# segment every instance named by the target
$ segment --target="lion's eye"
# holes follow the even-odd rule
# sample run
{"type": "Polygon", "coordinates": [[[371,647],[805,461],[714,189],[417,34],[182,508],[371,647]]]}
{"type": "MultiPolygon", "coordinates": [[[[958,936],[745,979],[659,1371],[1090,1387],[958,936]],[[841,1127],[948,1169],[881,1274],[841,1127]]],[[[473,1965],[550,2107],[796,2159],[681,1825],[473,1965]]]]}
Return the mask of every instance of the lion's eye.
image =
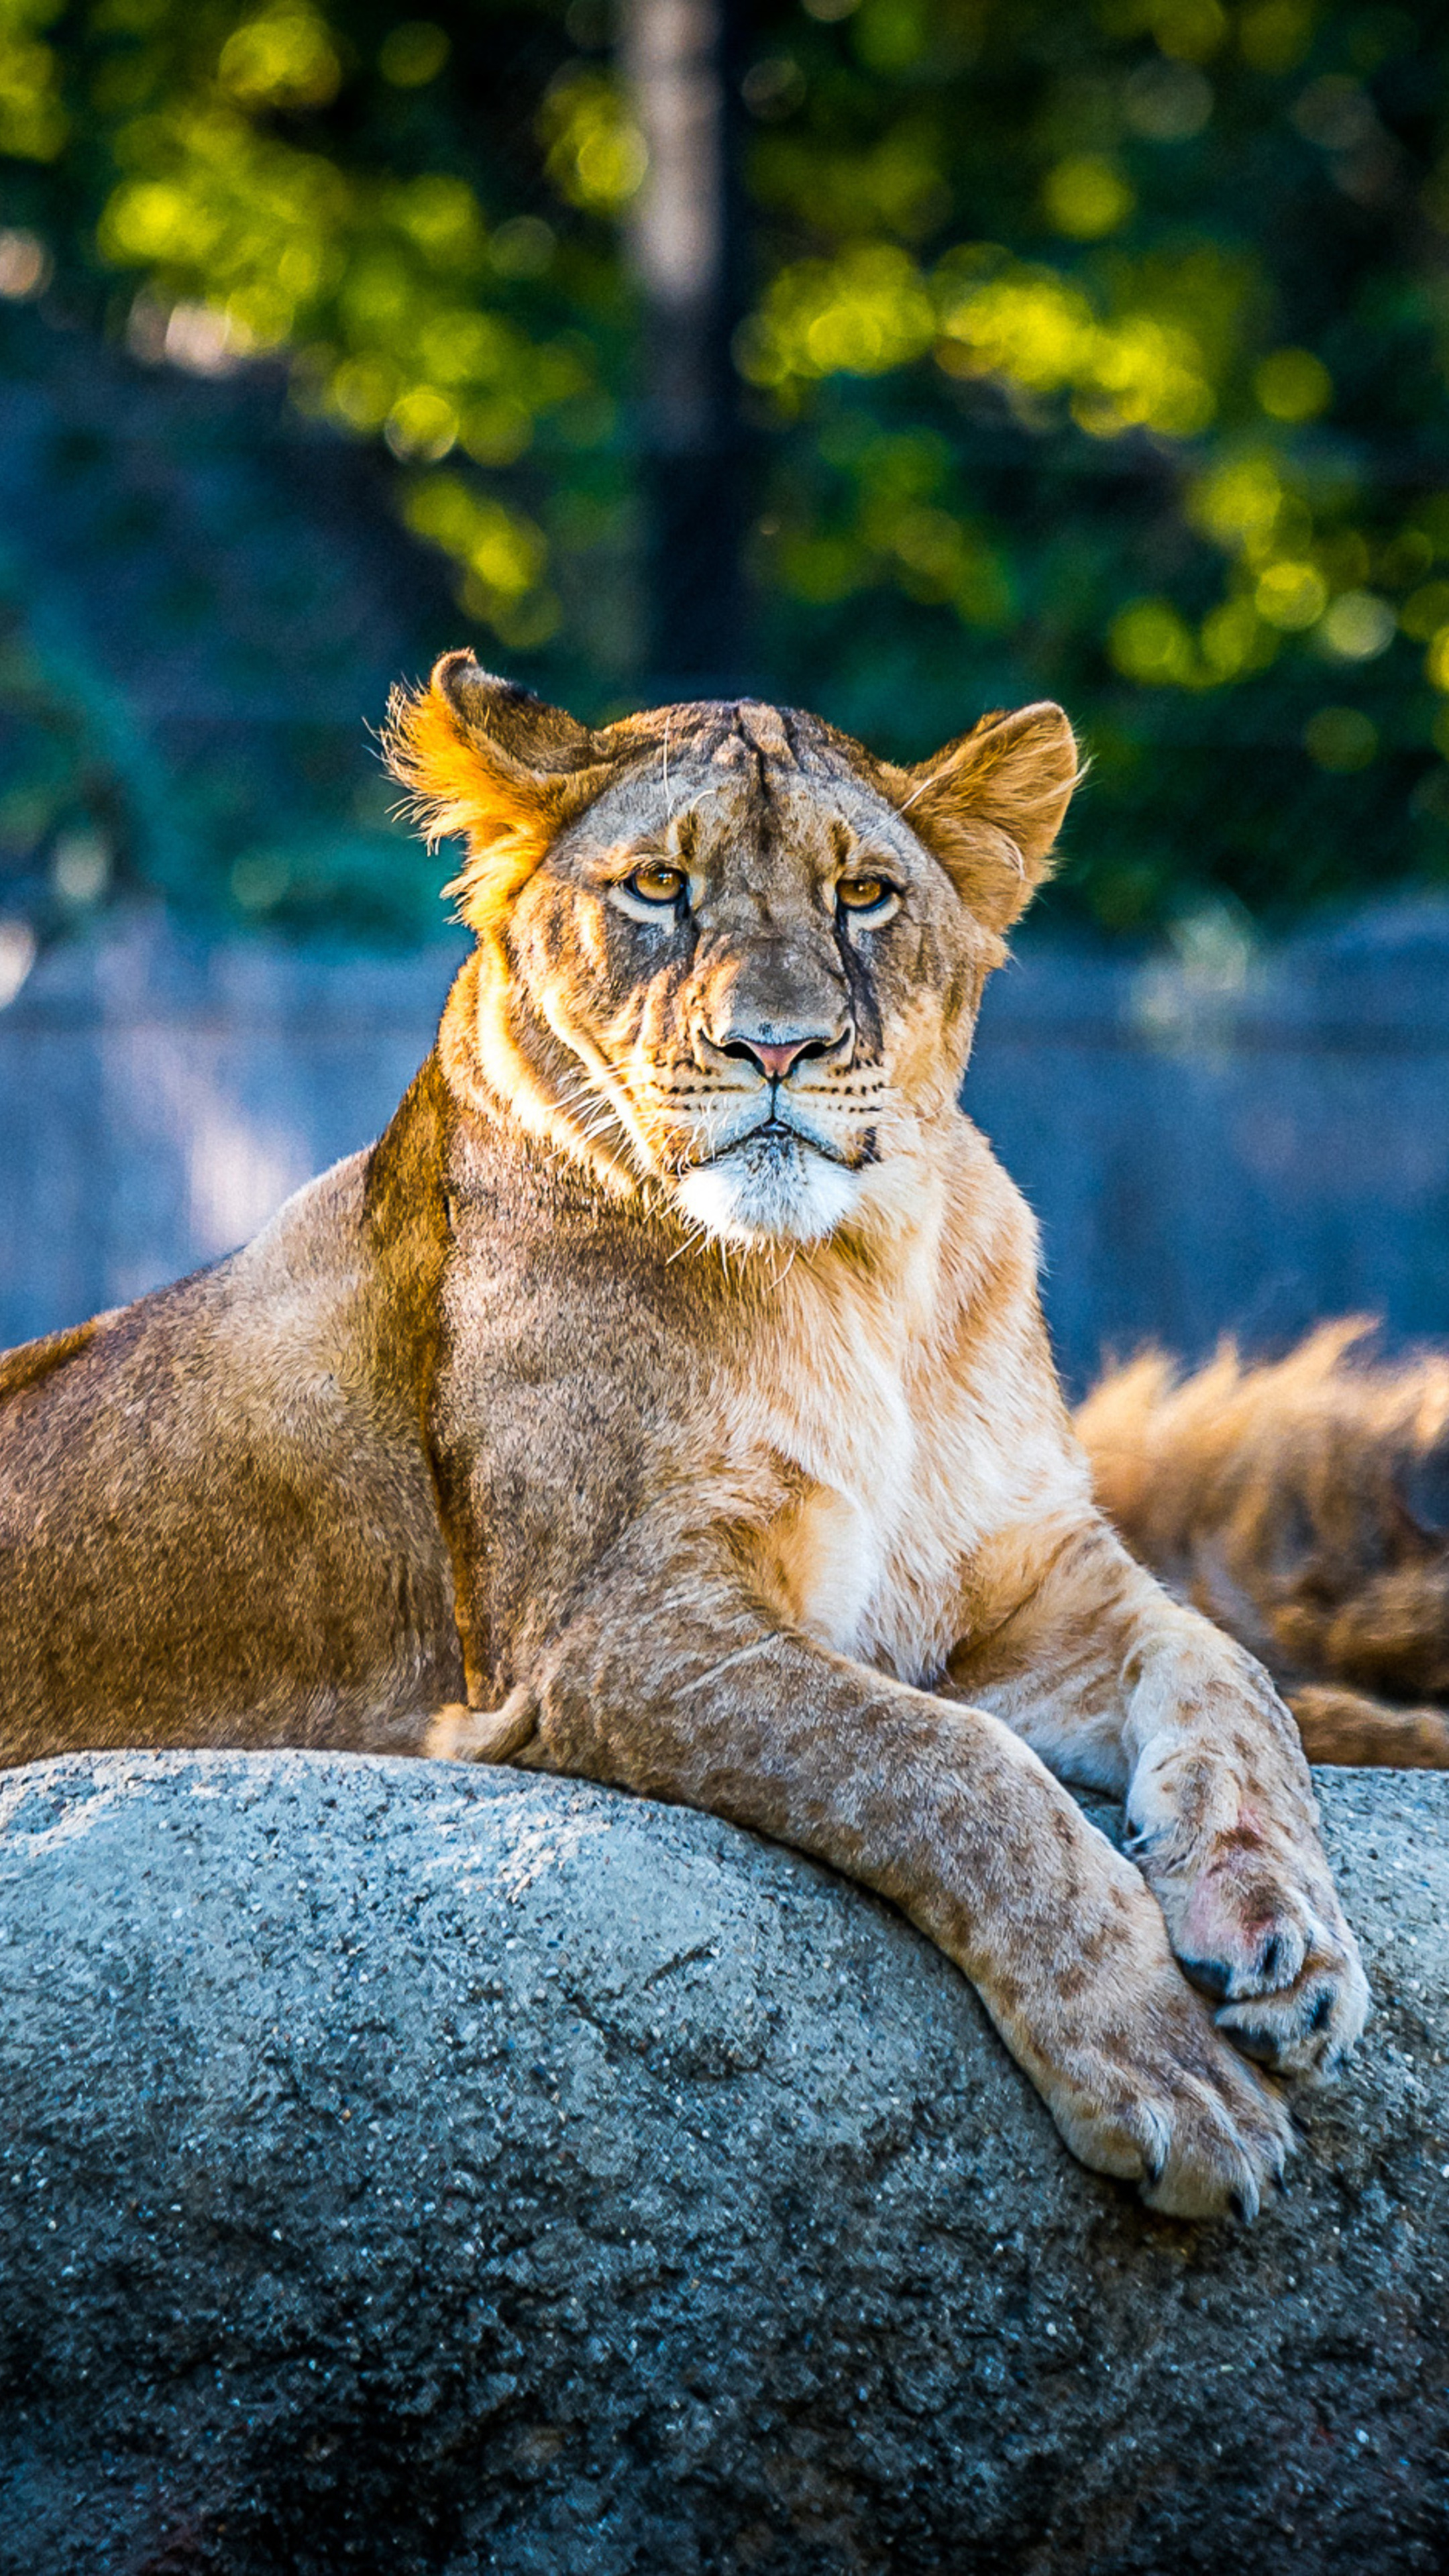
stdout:
{"type": "Polygon", "coordinates": [[[686,891],[687,880],[683,870],[662,862],[642,864],[625,882],[627,889],[645,902],[665,906],[675,905],[686,891]]]}
{"type": "Polygon", "coordinates": [[[868,875],[840,880],[835,891],[841,909],[860,915],[881,911],[894,898],[895,888],[882,877],[868,875]]]}

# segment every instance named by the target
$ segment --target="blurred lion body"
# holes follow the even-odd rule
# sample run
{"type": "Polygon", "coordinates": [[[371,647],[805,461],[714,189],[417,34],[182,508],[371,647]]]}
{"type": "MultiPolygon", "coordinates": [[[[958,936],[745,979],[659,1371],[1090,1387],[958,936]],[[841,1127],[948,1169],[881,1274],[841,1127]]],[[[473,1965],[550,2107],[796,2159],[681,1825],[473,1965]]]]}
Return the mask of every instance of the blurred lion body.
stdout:
{"type": "Polygon", "coordinates": [[[1076,1412],[1076,1428],[1091,1460],[1097,1498],[1135,1555],[1262,1659],[1288,1697],[1312,1760],[1340,1763],[1449,1768],[1449,1475],[1449,1357],[1435,1353],[1394,1365],[1370,1362],[1355,1351],[1372,1327],[1351,1318],[1319,1329],[1283,1360],[1252,1366],[1230,1348],[1186,1378],[1159,1354],[1147,1354],[1103,1379],[1076,1412]]]}

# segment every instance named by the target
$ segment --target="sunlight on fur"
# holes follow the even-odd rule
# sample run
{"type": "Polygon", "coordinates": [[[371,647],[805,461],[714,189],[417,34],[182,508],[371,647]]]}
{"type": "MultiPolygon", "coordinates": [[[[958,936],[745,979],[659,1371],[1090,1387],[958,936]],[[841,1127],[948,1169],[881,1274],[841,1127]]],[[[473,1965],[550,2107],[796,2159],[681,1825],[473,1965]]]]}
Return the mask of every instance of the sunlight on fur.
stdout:
{"type": "Polygon", "coordinates": [[[915,767],[898,767],[806,712],[745,700],[667,707],[592,729],[456,653],[393,708],[390,755],[425,830],[463,836],[458,908],[476,934],[429,1054],[380,1141],[299,1190],[253,1242],[205,1272],[0,1360],[0,1699],[9,1761],[111,1745],[291,1745],[509,1762],[701,1808],[844,1870],[899,1906],[966,1974],[1074,2153],[1174,2216],[1254,2215],[1293,2147],[1281,2084],[1329,2081],[1365,2026],[1368,1988],[1319,1835],[1304,1741],[1371,1752],[1429,1742],[1366,1700],[1369,1642],[1380,1687],[1438,1692],[1442,1668],[1401,1648],[1446,1566],[1436,1416],[1364,1405],[1330,1365],[1310,1403],[1220,1365],[1206,1397],[1143,1377],[1084,1413],[1102,1497],[1063,1403],[1039,1304],[1034,1220],[961,1102],[982,990],[1049,861],[1080,766],[1070,723],[1050,704],[987,717],[915,767]],[[1071,1785],[1120,1796],[1132,1841],[1121,1852],[1086,1818],[1071,1785]],[[1295,1726],[1274,1676],[1302,1684],[1295,1726]]]}

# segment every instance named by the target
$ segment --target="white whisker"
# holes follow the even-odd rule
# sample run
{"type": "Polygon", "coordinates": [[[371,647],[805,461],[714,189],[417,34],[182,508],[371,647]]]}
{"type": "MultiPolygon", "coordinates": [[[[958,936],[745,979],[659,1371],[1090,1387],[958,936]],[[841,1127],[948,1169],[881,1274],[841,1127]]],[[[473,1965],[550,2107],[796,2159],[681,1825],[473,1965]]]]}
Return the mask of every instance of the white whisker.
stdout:
{"type": "Polygon", "coordinates": [[[911,794],[903,802],[898,810],[902,813],[906,813],[915,802],[937,784],[946,774],[946,769],[942,768],[921,781],[911,794]]]}

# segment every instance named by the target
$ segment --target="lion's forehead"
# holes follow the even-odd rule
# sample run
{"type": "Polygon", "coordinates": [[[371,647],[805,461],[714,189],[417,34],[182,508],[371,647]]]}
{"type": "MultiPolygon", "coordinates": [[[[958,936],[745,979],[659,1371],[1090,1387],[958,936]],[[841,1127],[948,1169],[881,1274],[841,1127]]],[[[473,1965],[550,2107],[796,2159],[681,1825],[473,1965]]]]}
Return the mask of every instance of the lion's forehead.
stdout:
{"type": "Polygon", "coordinates": [[[687,755],[665,765],[662,759],[604,789],[571,836],[577,847],[611,848],[627,842],[680,849],[703,863],[749,866],[752,862],[787,871],[793,862],[813,872],[834,868],[856,847],[898,857],[903,864],[920,864],[923,853],[908,825],[886,799],[841,764],[775,760],[754,753],[737,762],[687,755]]]}

